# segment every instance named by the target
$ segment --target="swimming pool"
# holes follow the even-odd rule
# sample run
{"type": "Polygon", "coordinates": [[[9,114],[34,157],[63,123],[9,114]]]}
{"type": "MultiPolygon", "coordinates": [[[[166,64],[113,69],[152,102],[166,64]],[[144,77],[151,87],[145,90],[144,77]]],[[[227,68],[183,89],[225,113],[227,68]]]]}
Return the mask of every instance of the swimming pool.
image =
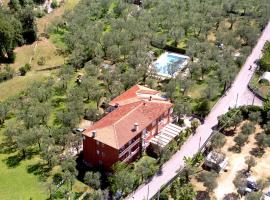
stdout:
{"type": "Polygon", "coordinates": [[[174,53],[168,52],[166,52],[160,56],[153,64],[157,73],[157,75],[168,78],[170,78],[176,75],[179,70],[180,70],[187,64],[189,57],[181,54],[174,53]]]}

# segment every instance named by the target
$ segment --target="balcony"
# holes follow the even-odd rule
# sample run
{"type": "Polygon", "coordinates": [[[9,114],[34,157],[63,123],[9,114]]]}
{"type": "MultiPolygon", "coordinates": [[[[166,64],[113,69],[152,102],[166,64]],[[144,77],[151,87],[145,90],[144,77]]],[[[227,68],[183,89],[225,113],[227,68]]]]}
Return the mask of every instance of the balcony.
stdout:
{"type": "Polygon", "coordinates": [[[140,148],[139,146],[136,150],[132,151],[130,155],[126,158],[122,161],[124,162],[128,162],[133,156],[139,152],[140,148]]]}
{"type": "Polygon", "coordinates": [[[132,148],[137,144],[140,142],[140,138],[139,138],[135,141],[123,151],[119,154],[119,158],[120,158],[124,155],[132,148]]]}

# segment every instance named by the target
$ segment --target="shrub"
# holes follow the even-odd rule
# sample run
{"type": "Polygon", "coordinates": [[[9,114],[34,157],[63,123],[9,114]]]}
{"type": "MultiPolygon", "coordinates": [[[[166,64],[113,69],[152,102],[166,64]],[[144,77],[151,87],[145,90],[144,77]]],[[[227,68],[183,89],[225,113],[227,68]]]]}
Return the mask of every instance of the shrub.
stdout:
{"type": "Polygon", "coordinates": [[[217,182],[216,180],[218,176],[219,175],[215,172],[211,172],[205,171],[201,173],[196,177],[198,181],[203,182],[203,184],[207,189],[209,192],[214,190],[217,186],[217,182]]]}
{"type": "Polygon", "coordinates": [[[44,65],[46,61],[45,57],[41,56],[38,60],[37,63],[38,65],[43,66],[44,65]]]}
{"type": "Polygon", "coordinates": [[[9,53],[8,54],[8,63],[14,63],[14,62],[16,58],[16,54],[13,52],[9,53]]]}
{"type": "Polygon", "coordinates": [[[58,2],[55,0],[53,0],[51,4],[51,8],[53,8],[54,9],[58,7],[58,2]]]}
{"type": "Polygon", "coordinates": [[[262,199],[260,198],[264,195],[263,194],[260,190],[259,192],[255,192],[249,193],[245,196],[245,200],[249,200],[262,199]]]}
{"type": "Polygon", "coordinates": [[[226,139],[224,135],[222,133],[218,132],[214,133],[214,135],[211,140],[211,147],[214,149],[218,149],[222,148],[225,144],[226,143],[226,139]]]}
{"type": "Polygon", "coordinates": [[[57,173],[53,175],[53,183],[56,185],[58,185],[63,179],[62,175],[59,173],[57,173]]]}
{"type": "Polygon", "coordinates": [[[20,71],[21,76],[25,76],[28,71],[30,71],[31,67],[30,64],[26,63],[28,64],[26,64],[23,66],[19,68],[19,73],[20,71]]]}
{"type": "Polygon", "coordinates": [[[223,199],[224,200],[239,200],[239,195],[236,193],[228,193],[230,194],[226,194],[223,199]]]}
{"type": "Polygon", "coordinates": [[[97,190],[100,187],[101,183],[101,179],[100,181],[101,175],[99,172],[93,173],[95,172],[86,172],[84,179],[84,182],[91,187],[97,190]]]}
{"type": "Polygon", "coordinates": [[[252,149],[249,153],[255,157],[259,157],[258,158],[262,157],[265,152],[265,150],[261,148],[257,147],[256,148],[252,148],[252,149]]]}
{"type": "Polygon", "coordinates": [[[206,191],[198,191],[196,196],[196,200],[210,200],[210,196],[208,192],[206,191]]]}
{"type": "Polygon", "coordinates": [[[239,171],[238,171],[233,181],[233,183],[237,189],[240,194],[241,192],[241,190],[246,187],[247,183],[246,177],[245,176],[243,172],[243,170],[239,171]]]}
{"type": "Polygon", "coordinates": [[[5,66],[3,70],[0,70],[0,82],[8,80],[13,78],[15,71],[14,73],[14,69],[9,66],[5,66]]]}
{"type": "Polygon", "coordinates": [[[169,200],[170,194],[169,187],[167,187],[167,188],[163,190],[160,194],[159,199],[162,200],[169,200]]]}
{"type": "Polygon", "coordinates": [[[248,135],[243,135],[245,134],[241,133],[235,137],[234,140],[239,147],[245,146],[243,145],[247,142],[248,138],[248,135]]]}
{"type": "Polygon", "coordinates": [[[256,140],[260,148],[265,148],[270,146],[270,139],[269,135],[268,135],[264,133],[260,133],[256,136],[256,140]]]}
{"type": "Polygon", "coordinates": [[[255,111],[257,112],[250,112],[248,116],[250,120],[257,123],[261,123],[262,122],[261,113],[260,111],[255,111]]]}
{"type": "Polygon", "coordinates": [[[245,135],[249,135],[255,132],[255,128],[254,123],[250,122],[243,124],[243,126],[241,128],[242,133],[245,135]]]}
{"type": "Polygon", "coordinates": [[[35,12],[35,16],[38,18],[40,18],[44,16],[45,14],[44,10],[42,9],[37,9],[35,12]]]}
{"type": "Polygon", "coordinates": [[[245,164],[246,164],[248,168],[247,167],[247,171],[251,171],[249,170],[256,165],[256,159],[255,161],[254,157],[250,156],[247,156],[245,159],[245,164]]]}

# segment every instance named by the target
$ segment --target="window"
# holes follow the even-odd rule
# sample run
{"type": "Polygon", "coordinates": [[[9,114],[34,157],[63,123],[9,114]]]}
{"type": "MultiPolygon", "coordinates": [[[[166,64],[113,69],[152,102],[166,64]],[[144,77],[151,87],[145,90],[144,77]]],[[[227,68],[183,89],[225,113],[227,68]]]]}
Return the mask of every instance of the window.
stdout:
{"type": "Polygon", "coordinates": [[[102,153],[102,157],[105,157],[105,153],[103,151],[102,153]]]}
{"type": "Polygon", "coordinates": [[[96,150],[96,154],[99,155],[100,153],[100,151],[98,150],[96,150]]]}

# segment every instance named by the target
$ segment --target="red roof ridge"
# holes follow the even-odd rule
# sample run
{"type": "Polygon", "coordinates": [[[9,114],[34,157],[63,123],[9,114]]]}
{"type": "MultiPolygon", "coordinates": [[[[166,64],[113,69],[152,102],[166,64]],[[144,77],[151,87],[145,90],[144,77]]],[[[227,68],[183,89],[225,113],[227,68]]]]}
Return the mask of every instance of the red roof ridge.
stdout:
{"type": "Polygon", "coordinates": [[[131,104],[139,104],[137,105],[131,110],[120,118],[114,123],[114,125],[121,121],[121,120],[125,118],[129,115],[130,115],[130,113],[134,112],[138,107],[142,105],[143,101],[142,99],[141,101],[133,103],[131,104]]]}
{"type": "Polygon", "coordinates": [[[114,134],[113,132],[115,140],[116,144],[116,145],[119,149],[119,145],[118,138],[116,132],[115,124],[111,125],[113,126],[113,130],[114,134]]]}

